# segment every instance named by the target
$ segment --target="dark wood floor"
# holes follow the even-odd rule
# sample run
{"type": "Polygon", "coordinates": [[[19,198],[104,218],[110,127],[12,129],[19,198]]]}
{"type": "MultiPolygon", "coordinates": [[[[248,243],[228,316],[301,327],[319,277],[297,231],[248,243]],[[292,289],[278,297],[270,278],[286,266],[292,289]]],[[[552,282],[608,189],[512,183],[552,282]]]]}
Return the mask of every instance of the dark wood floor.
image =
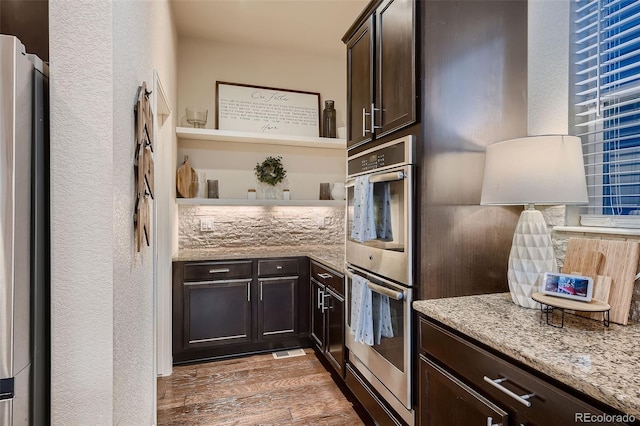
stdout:
{"type": "Polygon", "coordinates": [[[311,349],[307,349],[305,356],[292,357],[277,360],[270,354],[184,366],[174,367],[172,376],[158,378],[158,425],[259,425],[363,425],[360,418],[311,349]]]}

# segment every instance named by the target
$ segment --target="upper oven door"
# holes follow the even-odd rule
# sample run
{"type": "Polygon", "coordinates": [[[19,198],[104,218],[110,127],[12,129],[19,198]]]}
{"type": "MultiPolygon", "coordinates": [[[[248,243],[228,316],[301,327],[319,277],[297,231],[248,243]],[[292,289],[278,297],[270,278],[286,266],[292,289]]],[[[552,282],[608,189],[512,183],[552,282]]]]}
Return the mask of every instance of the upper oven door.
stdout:
{"type": "Polygon", "coordinates": [[[373,221],[375,225],[375,232],[370,232],[366,238],[358,237],[354,230],[358,216],[358,209],[362,209],[362,199],[356,199],[356,176],[347,180],[347,212],[346,257],[347,262],[409,286],[413,285],[411,263],[413,247],[412,241],[413,229],[413,165],[404,165],[361,175],[368,176],[370,185],[373,187],[371,200],[372,206],[369,211],[373,213],[373,221]]]}

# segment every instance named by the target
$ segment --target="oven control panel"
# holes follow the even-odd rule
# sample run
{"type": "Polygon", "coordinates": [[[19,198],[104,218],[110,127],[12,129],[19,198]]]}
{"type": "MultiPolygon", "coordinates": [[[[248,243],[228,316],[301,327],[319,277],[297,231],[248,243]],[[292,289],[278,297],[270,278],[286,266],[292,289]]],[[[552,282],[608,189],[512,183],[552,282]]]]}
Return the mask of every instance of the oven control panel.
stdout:
{"type": "Polygon", "coordinates": [[[411,163],[412,158],[407,158],[407,140],[403,139],[360,153],[348,158],[347,163],[347,175],[353,175],[371,171],[378,169],[396,165],[402,165],[411,163]]]}

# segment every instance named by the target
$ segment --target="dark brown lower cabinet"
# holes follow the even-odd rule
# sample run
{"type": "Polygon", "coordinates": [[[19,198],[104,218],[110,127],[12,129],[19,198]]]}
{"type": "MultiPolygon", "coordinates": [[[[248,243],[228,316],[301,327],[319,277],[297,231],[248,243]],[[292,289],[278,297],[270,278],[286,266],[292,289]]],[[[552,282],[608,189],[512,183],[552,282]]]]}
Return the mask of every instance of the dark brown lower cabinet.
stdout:
{"type": "Polygon", "coordinates": [[[343,293],[344,289],[344,276],[312,260],[311,265],[311,337],[320,351],[339,375],[344,379],[345,371],[344,305],[345,301],[343,293]]]}
{"type": "Polygon", "coordinates": [[[421,425],[488,425],[495,426],[499,425],[508,426],[508,414],[504,411],[462,382],[423,356],[420,356],[420,373],[421,405],[424,416],[421,425]]]}
{"type": "MultiPolygon", "coordinates": [[[[429,318],[421,317],[419,323],[420,331],[419,424],[423,426],[466,426],[470,425],[515,426],[565,426],[585,424],[580,418],[588,416],[592,419],[606,418],[605,414],[614,415],[622,414],[604,404],[563,385],[554,383],[552,379],[537,373],[502,354],[484,348],[468,337],[429,318]]],[[[624,425],[624,423],[606,423],[589,421],[590,425],[624,425]]]]}
{"type": "Polygon", "coordinates": [[[173,263],[173,360],[175,364],[298,347],[309,347],[309,288],[301,283],[309,282],[309,263],[306,257],[277,259],[252,259],[232,261],[193,261],[173,263]]]}
{"type": "Polygon", "coordinates": [[[260,339],[267,339],[278,338],[288,335],[295,335],[297,332],[297,298],[298,276],[286,277],[262,278],[258,279],[259,293],[258,318],[258,330],[260,339]]]}
{"type": "Polygon", "coordinates": [[[183,284],[184,298],[184,347],[190,348],[250,341],[251,337],[252,312],[251,305],[251,279],[243,280],[215,281],[204,283],[187,283],[183,284]]]}

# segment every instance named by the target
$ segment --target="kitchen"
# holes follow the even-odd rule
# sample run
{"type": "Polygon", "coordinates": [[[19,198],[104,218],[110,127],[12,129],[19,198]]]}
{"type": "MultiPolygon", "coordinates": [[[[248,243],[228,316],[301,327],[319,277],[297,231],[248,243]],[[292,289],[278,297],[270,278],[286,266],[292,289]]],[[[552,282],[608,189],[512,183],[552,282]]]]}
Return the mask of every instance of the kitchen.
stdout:
{"type": "MultiPolygon", "coordinates": [[[[130,224],[132,182],[131,175],[130,136],[132,127],[131,100],[133,90],[145,79],[149,84],[153,79],[152,69],[156,68],[173,113],[157,135],[170,143],[159,147],[160,186],[171,189],[176,166],[181,164],[182,157],[173,151],[174,133],[185,107],[195,101],[213,105],[212,85],[216,79],[205,69],[196,71],[201,85],[209,85],[207,90],[196,84],[184,87],[189,76],[181,74],[180,67],[183,43],[173,25],[170,5],[161,2],[141,3],[86,4],[81,8],[60,2],[50,2],[50,23],[52,126],[52,256],[53,321],[52,348],[53,421],[59,424],[103,423],[151,424],[154,414],[154,337],[152,284],[154,275],[153,257],[148,252],[136,256],[133,251],[130,224]],[[70,178],[78,189],[72,193],[66,190],[70,178]],[[99,103],[96,99],[113,100],[99,103]]],[[[528,87],[528,134],[568,133],[566,77],[548,66],[551,62],[561,68],[567,61],[556,40],[537,38],[536,34],[554,34],[549,28],[561,28],[567,12],[557,2],[531,2],[529,6],[528,87]],[[557,60],[549,60],[550,53],[559,55],[557,60]],[[558,102],[548,103],[547,94],[553,98],[558,102]]],[[[285,75],[285,81],[259,81],[255,61],[235,71],[237,78],[228,80],[279,87],[308,89],[311,84],[301,78],[305,70],[285,75]]],[[[177,247],[177,236],[170,230],[159,230],[156,241],[159,259],[171,259],[177,247]]],[[[178,223],[173,194],[158,194],[158,213],[161,221],[178,223]]],[[[315,89],[321,93],[335,99],[338,109],[346,105],[345,86],[339,90],[315,89]]],[[[170,264],[158,261],[157,280],[170,280],[170,264]]],[[[337,44],[362,7],[362,3],[334,36],[337,44]]],[[[343,56],[336,76],[343,80],[345,67],[343,56]]],[[[564,215],[563,211],[552,218],[563,225],[564,215]]],[[[198,43],[194,50],[207,48],[198,43]]],[[[336,176],[325,181],[338,182],[336,176]]],[[[220,49],[237,50],[223,45],[220,49]]]]}

